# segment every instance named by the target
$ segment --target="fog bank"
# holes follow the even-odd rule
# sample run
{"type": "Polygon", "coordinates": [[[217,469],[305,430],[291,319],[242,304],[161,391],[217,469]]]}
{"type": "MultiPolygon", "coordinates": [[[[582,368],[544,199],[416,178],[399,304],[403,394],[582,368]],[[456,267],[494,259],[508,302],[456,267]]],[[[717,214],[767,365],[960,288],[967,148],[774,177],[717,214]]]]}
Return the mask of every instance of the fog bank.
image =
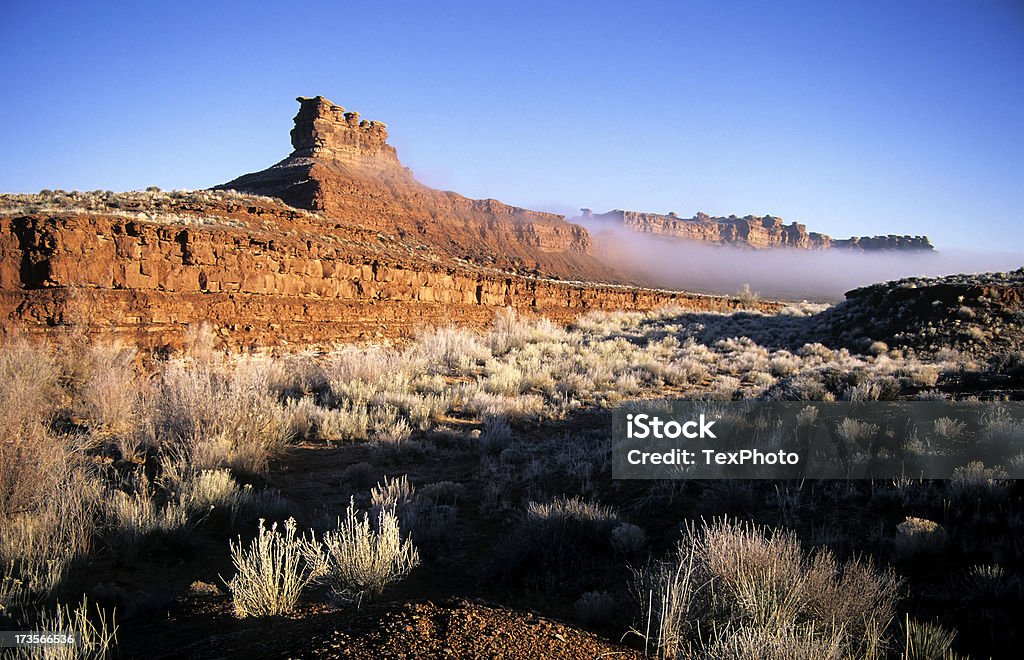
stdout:
{"type": "Polygon", "coordinates": [[[827,301],[841,300],[845,292],[863,285],[911,276],[936,276],[949,274],[1013,270],[1024,266],[1024,252],[986,252],[939,248],[936,252],[914,251],[852,251],[843,249],[807,250],[788,248],[760,249],[714,245],[633,231],[617,224],[574,218],[591,232],[597,255],[614,267],[653,286],[725,294],[737,293],[746,285],[763,297],[798,300],[827,301]]]}

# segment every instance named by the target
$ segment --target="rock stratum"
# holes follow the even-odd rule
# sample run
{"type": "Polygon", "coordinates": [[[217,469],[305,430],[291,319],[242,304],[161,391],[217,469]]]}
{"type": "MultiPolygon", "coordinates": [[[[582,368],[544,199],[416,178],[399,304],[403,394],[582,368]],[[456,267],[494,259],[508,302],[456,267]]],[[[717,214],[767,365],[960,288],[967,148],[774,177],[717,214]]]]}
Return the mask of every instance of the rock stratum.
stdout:
{"type": "MultiPolygon", "coordinates": [[[[328,346],[347,341],[373,341],[410,336],[427,327],[448,324],[484,326],[505,306],[567,322],[583,312],[601,309],[644,309],[672,303],[693,310],[730,311],[744,306],[736,299],[606,284],[590,284],[515,273],[453,257],[447,251],[366,225],[290,207],[276,199],[224,191],[109,193],[66,193],[60,191],[31,195],[0,195],[0,316],[9,328],[39,334],[79,328],[91,335],[120,338],[145,347],[176,349],[183,345],[190,329],[208,322],[223,346],[247,349],[279,345],[328,346]]],[[[762,301],[761,308],[774,308],[776,304],[762,301]]]]}
{"type": "Polygon", "coordinates": [[[896,235],[853,237],[846,239],[835,239],[825,234],[807,231],[806,225],[795,222],[786,225],[781,218],[773,216],[713,217],[700,212],[690,218],[681,218],[672,213],[666,215],[633,211],[615,210],[601,214],[594,214],[588,209],[582,209],[582,215],[572,220],[592,226],[620,227],[639,232],[678,239],[759,249],[775,248],[860,250],[864,251],[895,250],[932,251],[933,247],[927,236],[896,235]]]}

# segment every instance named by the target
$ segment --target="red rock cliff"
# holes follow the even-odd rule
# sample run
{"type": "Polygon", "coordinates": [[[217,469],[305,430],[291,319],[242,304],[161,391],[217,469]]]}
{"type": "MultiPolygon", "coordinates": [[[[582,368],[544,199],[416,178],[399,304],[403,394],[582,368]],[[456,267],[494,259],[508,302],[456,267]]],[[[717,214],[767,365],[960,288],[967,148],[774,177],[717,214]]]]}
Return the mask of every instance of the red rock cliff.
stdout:
{"type": "MultiPolygon", "coordinates": [[[[372,229],[342,226],[326,216],[287,207],[276,200],[227,192],[200,191],[165,193],[58,193],[54,195],[0,195],[0,319],[23,330],[44,333],[69,324],[80,324],[92,333],[118,336],[143,346],[179,346],[188,328],[204,321],[212,325],[225,345],[248,347],[282,345],[331,345],[342,341],[406,337],[427,326],[453,323],[475,326],[488,325],[497,310],[506,306],[564,321],[594,309],[642,309],[672,303],[693,309],[727,311],[741,306],[735,299],[610,285],[574,283],[514,274],[453,259],[433,248],[372,229]]],[[[761,303],[766,310],[778,308],[774,303],[761,303]]]]}
{"type": "Polygon", "coordinates": [[[472,200],[452,192],[439,191],[420,184],[400,162],[393,147],[387,144],[387,127],[381,122],[361,120],[358,113],[350,112],[319,95],[312,98],[301,97],[291,136],[293,151],[286,159],[265,170],[243,176],[217,187],[279,198],[295,207],[318,211],[341,223],[370,228],[438,248],[450,256],[518,272],[577,279],[623,281],[590,255],[590,236],[583,227],[566,222],[562,216],[518,208],[492,199],[472,200]]]}

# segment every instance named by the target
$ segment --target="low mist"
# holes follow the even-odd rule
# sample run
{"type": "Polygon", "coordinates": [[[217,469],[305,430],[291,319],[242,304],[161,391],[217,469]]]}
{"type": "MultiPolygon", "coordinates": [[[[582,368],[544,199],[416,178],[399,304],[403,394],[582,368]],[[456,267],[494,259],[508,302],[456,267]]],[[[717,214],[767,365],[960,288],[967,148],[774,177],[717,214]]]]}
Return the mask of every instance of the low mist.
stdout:
{"type": "Polygon", "coordinates": [[[650,286],[723,294],[735,294],[748,285],[752,291],[763,297],[824,302],[841,300],[845,292],[863,285],[912,276],[935,276],[951,274],[1013,270],[1024,266],[1024,253],[971,251],[939,248],[936,252],[914,251],[855,251],[842,249],[806,250],[788,248],[758,249],[714,245],[633,231],[616,223],[590,219],[573,218],[592,233],[597,255],[624,274],[641,279],[650,286]]]}

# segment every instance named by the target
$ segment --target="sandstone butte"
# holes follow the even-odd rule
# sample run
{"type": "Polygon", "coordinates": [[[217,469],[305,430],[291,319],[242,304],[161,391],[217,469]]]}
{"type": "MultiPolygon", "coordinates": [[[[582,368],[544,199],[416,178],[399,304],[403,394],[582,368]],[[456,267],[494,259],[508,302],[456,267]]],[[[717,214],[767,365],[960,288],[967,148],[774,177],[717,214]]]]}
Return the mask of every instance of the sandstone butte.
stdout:
{"type": "MultiPolygon", "coordinates": [[[[453,323],[481,326],[490,322],[498,309],[507,307],[564,321],[594,309],[645,309],[672,303],[692,310],[727,311],[742,307],[738,299],[637,287],[593,257],[589,233],[559,216],[512,207],[494,200],[474,200],[422,186],[400,162],[382,123],[364,120],[322,97],[302,98],[291,136],[293,152],[278,164],[206,191],[161,193],[52,193],[0,196],[0,313],[8,326],[38,334],[78,327],[93,335],[116,336],[145,346],[173,349],[181,345],[190,327],[209,322],[224,345],[241,348],[283,345],[322,345],[408,336],[425,327],[453,323]]],[[[762,309],[777,309],[777,303],[760,302],[762,309]]]]}

